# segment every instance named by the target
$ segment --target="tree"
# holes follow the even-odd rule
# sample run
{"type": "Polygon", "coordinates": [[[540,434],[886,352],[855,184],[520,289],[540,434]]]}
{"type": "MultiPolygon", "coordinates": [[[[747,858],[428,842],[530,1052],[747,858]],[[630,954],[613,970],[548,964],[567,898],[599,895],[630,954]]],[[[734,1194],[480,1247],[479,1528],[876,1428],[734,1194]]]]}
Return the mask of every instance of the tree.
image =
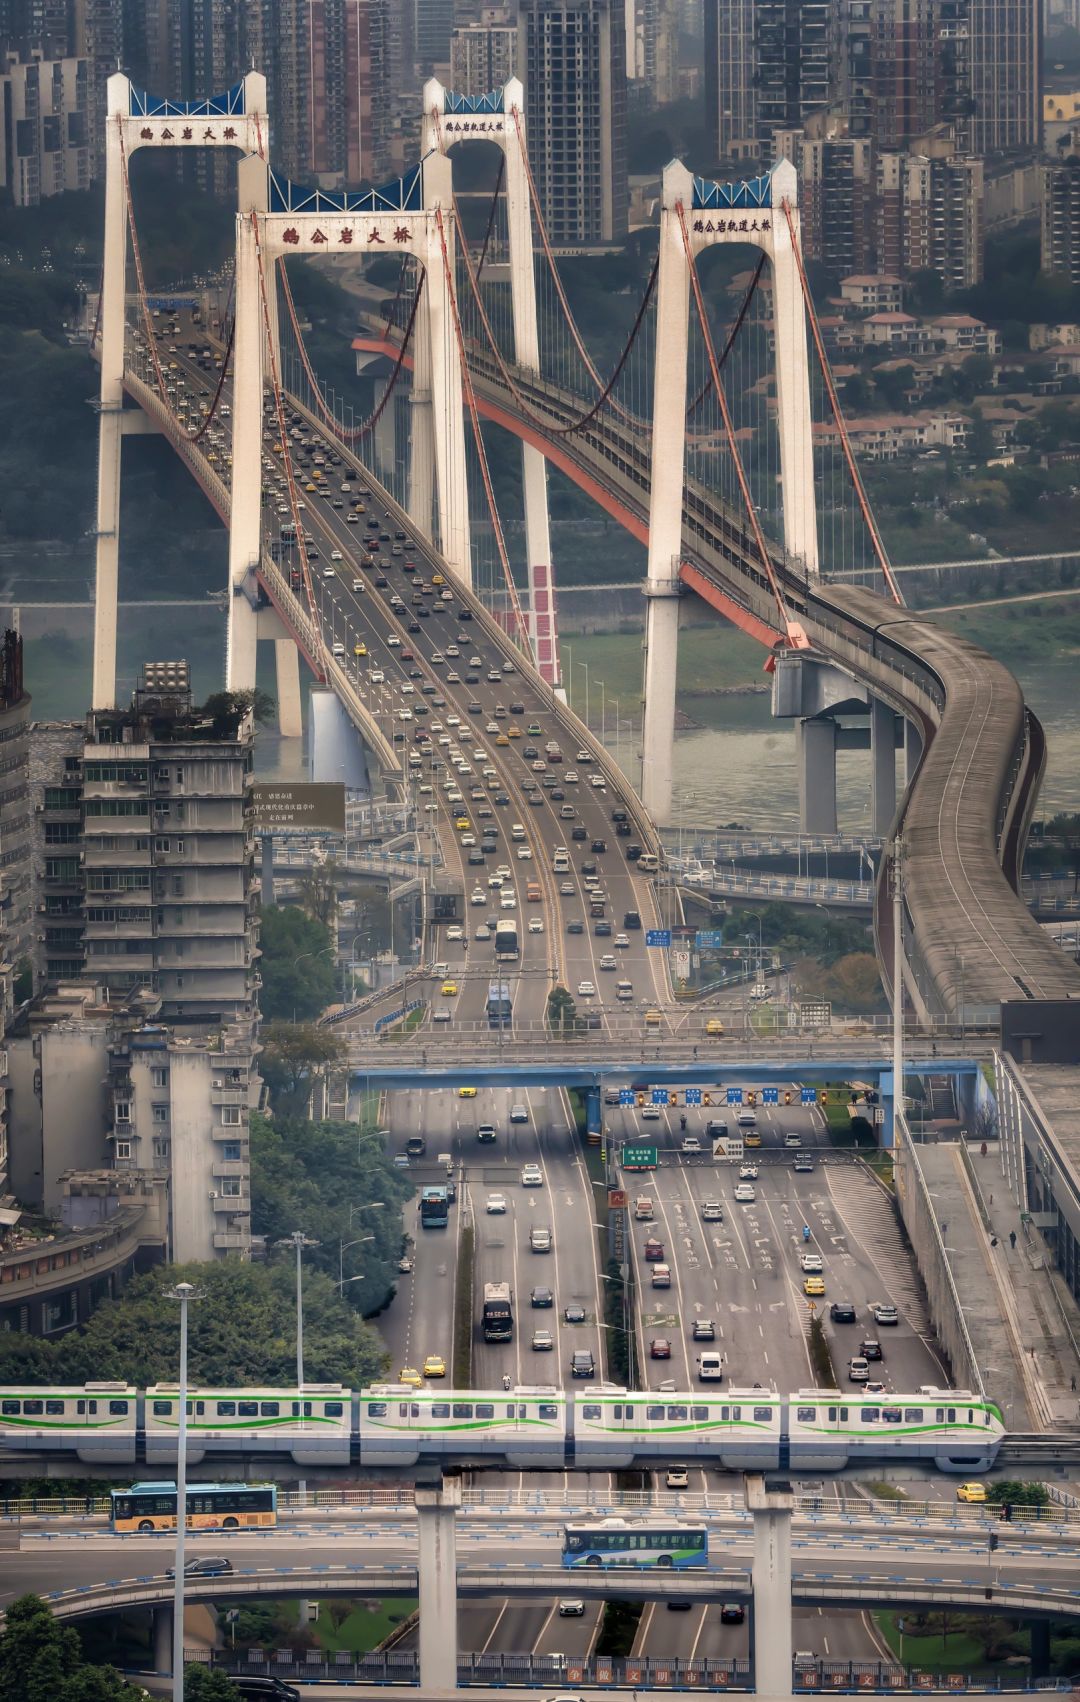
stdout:
{"type": "Polygon", "coordinates": [[[577,1032],[578,1024],[575,1001],[566,987],[557,986],[549,992],[547,1003],[547,1026],[554,1032],[563,1034],[577,1032]]]}
{"type": "Polygon", "coordinates": [[[200,712],[213,720],[215,733],[222,737],[234,736],[238,725],[249,711],[257,723],[267,723],[272,719],[275,709],[274,700],[261,689],[239,691],[223,691],[211,695],[201,707],[200,712]]]}
{"type": "Polygon", "coordinates": [[[336,982],[332,937],[328,927],[294,907],[267,906],[261,913],[260,937],[262,988],[260,994],[260,1008],[264,1018],[306,1022],[320,1015],[334,997],[336,982]]]}
{"type": "Polygon", "coordinates": [[[200,1664],[188,1663],[184,1671],[184,1688],[185,1702],[236,1702],[237,1692],[227,1674],[218,1669],[200,1664]]]}
{"type": "Polygon", "coordinates": [[[0,1638],[0,1702],[134,1702],[143,1692],[127,1683],[114,1668],[89,1665],[83,1661],[80,1641],[76,1630],[58,1623],[46,1603],[34,1593],[20,1597],[8,1607],[4,1630],[0,1638]]]}
{"type": "Polygon", "coordinates": [[[284,1114],[302,1114],[308,1102],[314,1083],[336,1064],[343,1064],[349,1054],[346,1043],[330,1030],[307,1023],[276,1021],[267,1024],[262,1033],[261,1071],[268,1085],[274,1106],[284,1114]]]}

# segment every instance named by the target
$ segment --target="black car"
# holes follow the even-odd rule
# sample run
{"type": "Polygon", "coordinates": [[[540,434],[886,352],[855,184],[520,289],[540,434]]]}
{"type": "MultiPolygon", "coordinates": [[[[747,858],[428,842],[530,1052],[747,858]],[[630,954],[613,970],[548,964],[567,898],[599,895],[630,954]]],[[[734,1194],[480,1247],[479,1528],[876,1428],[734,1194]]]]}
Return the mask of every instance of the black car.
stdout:
{"type": "Polygon", "coordinates": [[[535,1287],[531,1290],[530,1299],[531,1305],[535,1308],[552,1308],[554,1301],[553,1292],[550,1288],[542,1287],[535,1287]]]}
{"type": "MultiPolygon", "coordinates": [[[[187,1560],[184,1567],[184,1577],[215,1576],[231,1573],[233,1569],[232,1561],[226,1557],[198,1556],[187,1560]]],[[[166,1576],[175,1577],[175,1569],[171,1567],[167,1569],[166,1576]]]]}
{"type": "Polygon", "coordinates": [[[524,760],[534,760],[538,758],[538,748],[534,745],[524,745],[521,755],[524,760]]]}
{"type": "Polygon", "coordinates": [[[605,921],[596,922],[594,929],[594,937],[610,937],[612,933],[611,923],[605,921]]]}
{"type": "Polygon", "coordinates": [[[568,1323],[584,1323],[587,1318],[586,1308],[582,1304],[574,1303],[564,1307],[564,1320],[568,1323]]]}
{"type": "Polygon", "coordinates": [[[589,1378],[595,1375],[595,1359],[590,1349],[576,1350],[572,1355],[571,1366],[572,1378],[589,1378]]]}
{"type": "Polygon", "coordinates": [[[580,864],[580,871],[583,876],[594,876],[597,872],[597,864],[589,858],[580,864]]]}
{"type": "Polygon", "coordinates": [[[641,930],[641,924],[640,914],[635,910],[629,910],[624,913],[623,922],[624,929],[631,930],[641,930]]]}
{"type": "MultiPolygon", "coordinates": [[[[475,672],[470,672],[465,675],[465,682],[473,685],[479,682],[479,675],[475,672]]],[[[477,709],[476,713],[479,713],[479,709],[477,709]]]]}
{"type": "Polygon", "coordinates": [[[834,1301],[830,1307],[830,1318],[835,1323],[856,1323],[856,1310],[853,1302],[846,1301],[834,1301]]]}
{"type": "Polygon", "coordinates": [[[585,1014],[585,1024],[588,1031],[602,1028],[602,1020],[601,1013],[594,1009],[589,1009],[585,1014]]]}
{"type": "Polygon", "coordinates": [[[493,802],[499,806],[504,806],[508,805],[510,801],[508,795],[504,792],[496,792],[493,796],[493,802]]]}
{"type": "Polygon", "coordinates": [[[631,823],[624,821],[615,824],[615,830],[617,836],[629,837],[632,831],[631,823]]]}
{"type": "MultiPolygon", "coordinates": [[[[564,802],[566,796],[565,791],[558,785],[557,780],[551,780],[551,800],[557,802],[564,802]]],[[[545,777],[545,783],[547,785],[549,777],[545,777]]]]}
{"type": "Polygon", "coordinates": [[[583,824],[575,824],[571,835],[572,841],[584,841],[587,836],[587,831],[583,824]]]}
{"type": "Polygon", "coordinates": [[[273,1676],[230,1675],[229,1681],[241,1702],[270,1702],[301,1702],[301,1694],[298,1689],[273,1676]]]}
{"type": "Polygon", "coordinates": [[[567,935],[579,935],[583,934],[584,930],[583,924],[580,920],[574,919],[567,923],[567,935]]]}
{"type": "Polygon", "coordinates": [[[860,1355],[869,1361],[881,1361],[883,1357],[880,1342],[873,1338],[863,1339],[860,1345],[860,1355]]]}
{"type": "Polygon", "coordinates": [[[417,634],[422,631],[419,621],[413,621],[409,623],[407,630],[411,633],[417,634]]]}
{"type": "Polygon", "coordinates": [[[720,1616],[722,1624],[742,1624],[745,1620],[745,1609],[741,1603],[726,1602],[722,1604],[720,1616]]]}
{"type": "Polygon", "coordinates": [[[592,840],[590,850],[595,854],[601,854],[606,852],[607,848],[607,844],[605,840],[601,838],[592,840]]]}
{"type": "Polygon", "coordinates": [[[469,850],[467,861],[470,866],[483,866],[485,860],[483,848],[473,848],[469,850]]]}
{"type": "Polygon", "coordinates": [[[423,677],[422,670],[417,667],[411,667],[409,670],[409,678],[412,680],[422,679],[423,677]]]}
{"type": "Polygon", "coordinates": [[[627,847],[625,852],[626,860],[632,862],[639,860],[642,854],[642,848],[638,843],[634,842],[627,847]]]}
{"type": "Polygon", "coordinates": [[[471,621],[473,617],[471,612],[468,608],[462,607],[456,611],[456,619],[463,622],[471,621]]]}

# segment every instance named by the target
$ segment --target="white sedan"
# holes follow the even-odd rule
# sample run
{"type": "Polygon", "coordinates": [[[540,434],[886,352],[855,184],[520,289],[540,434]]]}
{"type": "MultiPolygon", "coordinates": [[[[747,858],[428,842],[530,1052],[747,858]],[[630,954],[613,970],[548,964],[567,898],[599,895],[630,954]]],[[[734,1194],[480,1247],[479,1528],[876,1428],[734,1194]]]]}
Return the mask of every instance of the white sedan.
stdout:
{"type": "Polygon", "coordinates": [[[739,1174],[740,1181],[756,1181],[759,1176],[759,1169],[757,1165],[753,1164],[745,1164],[741,1166],[739,1174]]]}
{"type": "Polygon", "coordinates": [[[447,928],[446,939],[451,942],[460,941],[464,938],[463,928],[459,925],[452,925],[447,928]]]}
{"type": "Polygon", "coordinates": [[[579,982],[578,991],[578,996],[583,997],[591,997],[595,996],[596,990],[595,985],[589,980],[583,980],[579,982]]]}
{"type": "Polygon", "coordinates": [[[480,907],[486,906],[488,901],[486,893],[482,889],[478,888],[471,893],[470,902],[471,906],[480,907]]]}
{"type": "Polygon", "coordinates": [[[487,1198],[485,1208],[487,1214],[505,1214],[507,1210],[507,1204],[505,1196],[501,1194],[490,1194],[487,1198]]]}
{"type": "Polygon", "coordinates": [[[531,848],[527,845],[520,845],[517,850],[517,859],[524,861],[531,861],[533,856],[531,848]]]}
{"type": "Polygon", "coordinates": [[[756,1195],[753,1185],[748,1182],[739,1182],[734,1191],[734,1198],[737,1203],[755,1203],[756,1195]]]}
{"type": "Polygon", "coordinates": [[[528,931],[530,934],[537,935],[544,933],[544,923],[542,918],[538,916],[533,916],[529,918],[528,931]]]}

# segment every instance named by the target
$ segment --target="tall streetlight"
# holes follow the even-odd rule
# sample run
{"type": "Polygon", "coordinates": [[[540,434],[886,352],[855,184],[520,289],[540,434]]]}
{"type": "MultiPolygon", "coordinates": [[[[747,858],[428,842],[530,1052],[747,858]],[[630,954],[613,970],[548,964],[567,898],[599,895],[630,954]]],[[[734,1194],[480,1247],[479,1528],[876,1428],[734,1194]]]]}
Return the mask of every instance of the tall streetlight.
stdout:
{"type": "Polygon", "coordinates": [[[184,1597],[185,1575],[187,1409],[188,1375],[188,1303],[201,1297],[201,1293],[190,1283],[180,1282],[172,1289],[165,1291],[165,1297],[179,1302],[180,1308],[179,1390],[178,1413],[176,1533],[174,1555],[172,1693],[174,1702],[184,1702],[184,1597]]]}
{"type": "Polygon", "coordinates": [[[297,1230],[289,1236],[278,1241],[277,1245],[283,1247],[291,1247],[295,1248],[296,1270],[296,1349],[297,1383],[298,1392],[302,1392],[304,1385],[303,1330],[302,1279],[302,1253],[305,1248],[313,1248],[320,1245],[319,1241],[306,1236],[303,1231],[297,1230]]]}
{"type": "Polygon", "coordinates": [[[337,1285],[340,1294],[347,1282],[359,1280],[364,1273],[345,1279],[343,1273],[343,1252],[358,1244],[375,1241],[376,1237],[369,1234],[354,1239],[348,1242],[339,1241],[339,1277],[337,1285]]]}

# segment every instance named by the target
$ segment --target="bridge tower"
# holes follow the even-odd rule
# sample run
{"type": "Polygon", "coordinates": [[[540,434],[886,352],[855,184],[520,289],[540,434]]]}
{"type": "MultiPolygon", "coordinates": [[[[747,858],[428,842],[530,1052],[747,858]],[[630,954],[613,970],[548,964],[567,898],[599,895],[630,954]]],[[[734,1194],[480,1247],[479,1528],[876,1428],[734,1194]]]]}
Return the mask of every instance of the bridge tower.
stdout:
{"type": "Polygon", "coordinates": [[[680,161],[670,162],[663,174],[660,234],[649,525],[642,770],[642,798],[655,821],[666,822],[671,810],[685,459],[690,270],[687,246],[694,257],[717,243],[746,243],[764,250],[772,269],[778,421],[785,549],[809,576],[819,572],[805,307],[793,246],[799,239],[796,172],[785,159],[760,178],[725,186],[694,177],[680,161]]]}
{"type": "MultiPolygon", "coordinates": [[[[443,152],[468,141],[487,141],[502,148],[508,231],[511,299],[515,362],[527,372],[540,375],[540,358],[530,196],[525,157],[524,91],[521,82],[513,77],[501,89],[473,98],[452,93],[432,77],[423,89],[422,154],[434,149],[443,152]]],[[[522,459],[528,582],[527,631],[537,670],[563,701],[555,610],[546,461],[541,449],[523,440],[522,459]]],[[[433,429],[429,384],[419,356],[425,342],[422,335],[414,367],[410,515],[427,532],[431,524],[431,436],[433,429]]],[[[428,306],[422,296],[419,313],[420,330],[428,306]]]]}
{"type": "Polygon", "coordinates": [[[122,438],[126,431],[146,429],[139,413],[124,414],[125,319],[128,240],[129,163],[134,152],[147,146],[180,151],[195,148],[232,148],[248,154],[264,154],[268,135],[266,84],[263,76],[252,71],[225,93],[197,101],[161,100],[135,88],[122,72],[109,77],[107,88],[105,222],[100,323],[101,367],[96,542],[96,573],[92,708],[103,709],[115,705],[121,454],[122,438]]]}

